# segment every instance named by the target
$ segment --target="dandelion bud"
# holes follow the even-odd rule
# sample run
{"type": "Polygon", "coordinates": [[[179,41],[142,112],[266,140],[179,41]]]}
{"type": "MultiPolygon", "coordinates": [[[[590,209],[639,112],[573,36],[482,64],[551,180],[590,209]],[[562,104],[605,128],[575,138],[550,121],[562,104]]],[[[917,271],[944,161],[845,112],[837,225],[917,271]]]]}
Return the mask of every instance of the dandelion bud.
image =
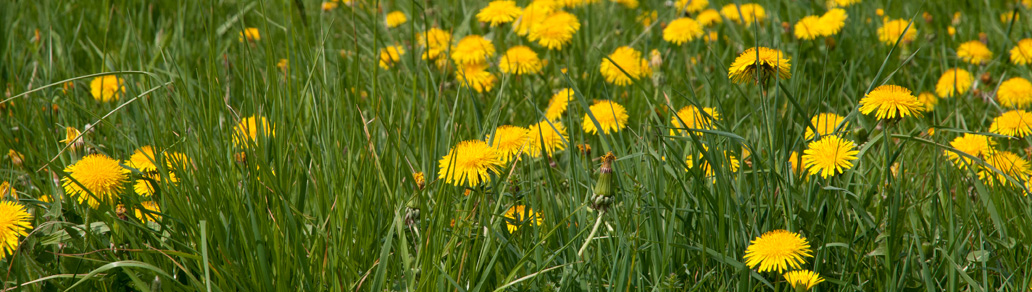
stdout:
{"type": "Polygon", "coordinates": [[[425,177],[423,172],[417,172],[413,174],[415,183],[416,183],[417,187],[418,190],[422,190],[424,189],[426,184],[425,177]]]}
{"type": "Polygon", "coordinates": [[[923,18],[926,23],[930,23],[933,21],[933,17],[932,14],[928,13],[929,12],[924,12],[922,15],[923,18]]]}
{"type": "Polygon", "coordinates": [[[988,72],[986,72],[981,75],[981,79],[982,83],[987,84],[991,83],[992,79],[991,78],[991,74],[988,72]]]}
{"type": "Polygon", "coordinates": [[[662,66],[663,62],[660,52],[656,49],[653,49],[650,53],[650,65],[654,70],[659,68],[662,66]]]}
{"type": "Polygon", "coordinates": [[[977,35],[979,36],[979,41],[983,43],[984,44],[988,44],[988,40],[987,35],[985,32],[981,32],[977,35]]]}
{"type": "Polygon", "coordinates": [[[12,162],[16,167],[21,167],[23,163],[24,157],[24,156],[12,149],[10,149],[8,153],[8,156],[12,162]]]}
{"type": "Polygon", "coordinates": [[[578,144],[577,146],[578,150],[582,155],[589,156],[591,155],[591,146],[588,144],[578,144]]]}
{"type": "Polygon", "coordinates": [[[592,205],[595,210],[606,210],[613,202],[612,180],[613,172],[612,164],[615,159],[615,157],[612,152],[608,152],[607,154],[601,157],[602,163],[599,170],[600,174],[593,191],[592,205]]]}

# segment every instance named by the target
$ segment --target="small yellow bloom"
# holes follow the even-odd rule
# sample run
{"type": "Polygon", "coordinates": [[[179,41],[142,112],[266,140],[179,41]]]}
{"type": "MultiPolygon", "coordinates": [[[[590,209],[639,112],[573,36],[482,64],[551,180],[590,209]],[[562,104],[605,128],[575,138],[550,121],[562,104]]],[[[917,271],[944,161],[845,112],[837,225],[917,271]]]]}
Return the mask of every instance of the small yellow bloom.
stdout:
{"type": "Polygon", "coordinates": [[[940,97],[947,98],[966,93],[972,86],[974,79],[971,73],[966,70],[959,68],[952,68],[943,73],[943,74],[939,79],[936,85],[936,92],[940,97]]]}
{"type": "Polygon", "coordinates": [[[989,131],[997,134],[1022,138],[1032,133],[1032,113],[1024,110],[1017,109],[1006,112],[995,118],[990,126],[989,131]]]}
{"type": "Polygon", "coordinates": [[[272,126],[265,117],[259,116],[251,116],[243,119],[234,127],[233,144],[237,147],[249,147],[252,142],[257,142],[260,137],[271,137],[275,135],[275,132],[272,126]]]}
{"type": "Polygon", "coordinates": [[[479,11],[476,16],[479,21],[488,23],[492,26],[497,26],[501,24],[513,22],[519,17],[522,12],[521,8],[517,6],[515,1],[505,0],[497,0],[491,2],[479,11]]]}
{"type": "Polygon", "coordinates": [[[543,224],[543,216],[539,213],[535,213],[532,209],[522,205],[514,205],[507,210],[505,214],[507,230],[511,233],[517,231],[520,227],[525,225],[532,226],[538,226],[543,224]]]}
{"type": "Polygon", "coordinates": [[[829,8],[844,7],[842,8],[847,7],[852,5],[856,3],[859,3],[863,0],[828,0],[826,4],[829,8]]]}
{"type": "Polygon", "coordinates": [[[625,109],[622,105],[616,103],[608,100],[599,100],[593,105],[589,107],[590,117],[588,113],[585,114],[582,122],[582,126],[585,133],[596,134],[600,131],[606,134],[614,133],[626,127],[626,124],[629,117],[625,109]],[[591,118],[593,116],[601,128],[597,127],[591,118]]]}
{"type": "Polygon", "coordinates": [[[746,250],[744,258],[745,264],[751,268],[755,268],[759,265],[758,272],[774,271],[779,272],[791,269],[798,269],[806,257],[812,257],[810,245],[806,238],[796,233],[785,230],[776,230],[767,232],[753,240],[746,250]]]}
{"type": "Polygon", "coordinates": [[[767,18],[764,8],[758,4],[752,3],[741,4],[739,7],[737,4],[731,3],[733,4],[728,4],[722,7],[721,13],[727,18],[738,24],[743,24],[747,27],[751,26],[753,22],[763,22],[767,18]]]}
{"type": "Polygon", "coordinates": [[[65,139],[59,141],[59,142],[68,144],[68,150],[75,151],[82,146],[86,142],[80,131],[73,127],[66,127],[66,135],[65,139]]]}
{"type": "Polygon", "coordinates": [[[1001,83],[995,97],[1001,106],[1013,108],[1027,108],[1032,106],[1032,83],[1027,79],[1020,77],[1013,77],[1001,83]]]}
{"type": "Polygon", "coordinates": [[[249,27],[241,31],[238,38],[239,42],[244,42],[245,40],[249,42],[255,42],[261,40],[261,36],[259,32],[258,28],[253,27],[249,27]]]}
{"type": "Polygon", "coordinates": [[[983,64],[992,59],[992,53],[984,43],[976,40],[963,43],[957,48],[957,54],[960,59],[966,62],[977,65],[983,64]]]}
{"type": "Polygon", "coordinates": [[[675,4],[675,8],[683,8],[685,12],[690,13],[695,13],[702,10],[707,8],[709,5],[709,0],[678,0],[675,4]]]}
{"type": "Polygon", "coordinates": [[[935,106],[938,104],[939,100],[936,95],[929,92],[921,92],[916,98],[922,103],[923,107],[922,111],[926,112],[930,112],[934,110],[935,106]]]}
{"type": "Polygon", "coordinates": [[[700,24],[704,26],[710,26],[722,23],[723,19],[719,12],[713,9],[706,9],[698,14],[695,20],[700,24]]]}
{"type": "Polygon", "coordinates": [[[121,78],[114,75],[103,75],[105,76],[100,76],[93,79],[90,84],[91,94],[95,100],[103,102],[115,101],[119,99],[121,94],[125,92],[124,80],[121,78]]]}
{"type": "Polygon", "coordinates": [[[612,2],[620,4],[624,6],[625,8],[630,9],[636,9],[639,5],[639,4],[638,0],[611,0],[612,2]]]}
{"type": "Polygon", "coordinates": [[[703,34],[702,26],[696,21],[690,18],[682,17],[670,22],[663,31],[663,39],[676,45],[680,45],[686,42],[694,40],[701,37],[703,34]]]}
{"type": "Polygon", "coordinates": [[[773,77],[775,74],[781,79],[787,79],[791,77],[790,68],[791,70],[790,58],[779,50],[763,47],[754,47],[746,50],[738,56],[730,66],[728,70],[728,77],[736,83],[744,83],[755,80],[758,72],[763,72],[760,76],[763,81],[773,77]]]}
{"type": "Polygon", "coordinates": [[[424,48],[425,50],[422,56],[422,60],[436,60],[443,53],[447,51],[449,47],[452,38],[451,33],[438,28],[432,28],[421,34],[418,40],[419,47],[424,48]]]}
{"type": "Polygon", "coordinates": [[[920,116],[924,105],[913,95],[910,90],[900,86],[894,85],[882,85],[873,90],[860,100],[860,112],[866,115],[875,112],[876,119],[886,119],[903,118],[909,115],[920,116]]]}
{"type": "Polygon", "coordinates": [[[335,2],[330,1],[328,2],[322,2],[321,6],[321,10],[324,11],[330,11],[337,8],[339,4],[335,2]]]}
{"type": "Polygon", "coordinates": [[[715,108],[707,107],[701,109],[692,105],[688,105],[679,110],[675,116],[671,118],[672,129],[670,131],[671,136],[680,134],[687,136],[689,130],[696,129],[709,130],[714,128],[714,122],[720,120],[720,115],[715,108]]]}
{"type": "Polygon", "coordinates": [[[399,45],[394,45],[381,48],[379,56],[379,66],[384,69],[388,70],[400,61],[400,57],[406,53],[403,47],[399,45]]]}
{"type": "Polygon", "coordinates": [[[793,31],[796,38],[806,40],[810,40],[814,39],[823,35],[823,31],[824,29],[820,17],[811,15],[803,18],[795,24],[793,31]]]}
{"type": "Polygon", "coordinates": [[[900,19],[898,20],[888,20],[877,30],[878,34],[879,40],[886,44],[891,46],[899,40],[901,44],[909,43],[916,39],[917,31],[915,27],[911,26],[909,21],[900,19]]]}
{"type": "Polygon", "coordinates": [[[824,179],[842,172],[853,167],[853,161],[857,160],[858,151],[854,142],[834,135],[823,136],[820,140],[810,142],[802,157],[804,165],[809,171],[810,175],[815,175],[820,174],[824,179]]]}
{"type": "Polygon", "coordinates": [[[0,200],[2,200],[9,195],[16,201],[18,200],[18,196],[17,191],[8,181],[3,181],[0,185],[0,200]]]}
{"type": "Polygon", "coordinates": [[[407,22],[408,18],[403,12],[399,11],[392,11],[386,15],[385,23],[388,28],[394,28],[399,26],[407,22]]]}

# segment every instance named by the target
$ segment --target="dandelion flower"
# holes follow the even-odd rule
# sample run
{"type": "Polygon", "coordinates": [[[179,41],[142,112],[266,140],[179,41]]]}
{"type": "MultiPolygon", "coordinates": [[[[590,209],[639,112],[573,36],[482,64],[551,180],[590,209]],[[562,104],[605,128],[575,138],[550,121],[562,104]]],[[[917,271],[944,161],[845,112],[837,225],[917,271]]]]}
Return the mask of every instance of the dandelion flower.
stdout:
{"type": "Polygon", "coordinates": [[[403,12],[399,11],[392,11],[386,15],[385,23],[388,28],[394,28],[399,26],[407,22],[407,16],[403,12]]]}
{"type": "Polygon", "coordinates": [[[706,9],[698,14],[695,19],[700,25],[705,26],[710,26],[722,23],[723,19],[719,12],[713,9],[706,9]]]}
{"type": "Polygon", "coordinates": [[[398,45],[381,48],[379,56],[379,66],[386,70],[390,69],[393,65],[400,61],[400,56],[405,53],[404,47],[398,45]]]}
{"type": "Polygon", "coordinates": [[[12,164],[20,168],[24,161],[24,156],[18,152],[13,149],[9,149],[7,157],[11,160],[12,164]]]}
{"type": "Polygon", "coordinates": [[[828,0],[826,4],[829,8],[842,7],[847,7],[852,5],[856,3],[859,3],[863,0],[828,0]]]}
{"type": "MultiPolygon", "coordinates": [[[[144,175],[154,181],[152,182],[145,179],[139,179],[134,183],[133,188],[136,193],[141,196],[146,197],[153,195],[156,191],[156,187],[153,183],[160,183],[162,180],[161,176],[155,173],[155,174],[144,175]]],[[[179,182],[179,180],[174,173],[168,173],[168,184],[174,184],[179,182]]]]}
{"type": "Polygon", "coordinates": [[[489,137],[491,146],[495,148],[499,156],[500,161],[502,165],[507,164],[517,158],[524,151],[528,138],[528,129],[521,127],[508,125],[504,125],[496,128],[493,138],[489,137]]]}
{"type": "Polygon", "coordinates": [[[525,36],[529,35],[532,29],[538,25],[556,9],[554,1],[546,1],[539,0],[531,3],[523,10],[522,14],[518,17],[513,26],[513,30],[520,36],[525,36]]]}
{"type": "Polygon", "coordinates": [[[532,209],[522,205],[514,205],[507,210],[505,214],[507,230],[511,233],[517,231],[519,227],[524,225],[537,226],[543,224],[543,218],[540,213],[535,213],[532,209]]]}
{"type": "Polygon", "coordinates": [[[259,116],[250,116],[241,120],[234,128],[233,144],[238,147],[248,147],[253,142],[257,142],[259,137],[271,137],[275,135],[275,132],[272,126],[265,117],[259,116]]]}
{"type": "Polygon", "coordinates": [[[923,106],[922,111],[925,112],[929,112],[933,111],[936,105],[938,104],[939,100],[936,95],[929,92],[922,92],[916,97],[923,106]]]}
{"type": "Polygon", "coordinates": [[[330,11],[337,8],[339,5],[338,3],[334,2],[322,2],[321,5],[321,10],[324,11],[330,11]]]}
{"type": "Polygon", "coordinates": [[[430,60],[437,59],[441,54],[447,50],[452,38],[451,34],[448,32],[438,28],[432,28],[420,35],[418,42],[420,47],[424,48],[425,50],[422,56],[422,60],[430,60]]]}
{"type": "Polygon", "coordinates": [[[528,74],[539,74],[543,65],[536,52],[526,46],[516,46],[511,48],[503,55],[498,64],[499,68],[503,73],[507,73],[519,75],[528,74]]]}
{"type": "Polygon", "coordinates": [[[542,121],[533,125],[528,128],[528,138],[527,145],[524,152],[534,158],[541,157],[543,152],[551,157],[555,151],[564,150],[567,145],[567,132],[565,126],[561,123],[551,123],[547,121],[542,121]]]}
{"type": "Polygon", "coordinates": [[[785,273],[783,276],[788,283],[797,291],[804,291],[812,289],[816,285],[824,281],[824,279],[818,274],[812,271],[806,270],[798,270],[785,273]]]}
{"type": "MultiPolygon", "coordinates": [[[[816,134],[823,137],[823,136],[835,133],[841,123],[843,129],[849,128],[849,123],[845,122],[845,118],[839,115],[832,113],[820,113],[811,118],[810,122],[816,129],[816,134]]],[[[814,138],[814,129],[806,126],[805,138],[809,140],[814,138]]]]}
{"type": "Polygon", "coordinates": [[[913,95],[910,90],[900,86],[894,85],[882,85],[869,92],[865,97],[860,100],[860,112],[866,115],[876,111],[875,115],[877,119],[886,119],[903,118],[909,115],[920,116],[924,105],[913,95]]]}
{"type": "MultiPolygon", "coordinates": [[[[995,151],[994,148],[996,144],[989,136],[976,134],[966,133],[963,135],[955,138],[950,142],[950,146],[959,151],[975,157],[981,158],[995,151]]],[[[973,163],[972,160],[953,151],[946,150],[945,153],[948,159],[952,161],[954,165],[962,169],[973,163]]]]}
{"type": "Polygon", "coordinates": [[[798,152],[794,151],[792,151],[790,155],[789,162],[792,170],[794,174],[800,175],[803,173],[802,162],[798,152]]]}
{"type": "Polygon", "coordinates": [[[600,2],[600,0],[557,0],[556,2],[565,7],[575,8],[589,4],[600,2]]]}
{"type": "Polygon", "coordinates": [[[1014,48],[1010,49],[1010,59],[1012,63],[1019,65],[1023,65],[1032,64],[1032,38],[1026,38],[1018,41],[1014,48]]]}
{"type": "Polygon", "coordinates": [[[134,214],[136,218],[142,222],[157,222],[161,220],[161,216],[156,213],[161,213],[161,210],[157,203],[152,201],[147,201],[141,203],[142,210],[138,209],[134,210],[134,214]]]}
{"type": "Polygon", "coordinates": [[[670,131],[672,136],[678,134],[687,135],[687,131],[691,129],[698,129],[707,130],[715,128],[713,122],[720,120],[720,116],[716,109],[711,107],[706,107],[701,109],[692,105],[688,105],[679,110],[675,116],[671,118],[672,129],[670,131]]]}
{"type": "Polygon", "coordinates": [[[977,65],[982,64],[992,59],[992,53],[985,44],[977,40],[973,40],[961,44],[957,49],[957,56],[962,60],[969,63],[977,65]]]}
{"type": "Polygon", "coordinates": [[[0,185],[0,199],[2,199],[7,196],[10,195],[13,199],[17,200],[18,199],[17,190],[7,181],[3,181],[0,185]]]}
{"type": "MultiPolygon", "coordinates": [[[[692,169],[698,168],[701,173],[706,177],[714,177],[715,174],[710,162],[701,152],[695,155],[689,155],[685,162],[687,167],[686,171],[692,169]],[[695,160],[699,161],[698,167],[695,166],[695,160]]],[[[740,166],[740,161],[734,155],[730,154],[726,151],[721,151],[721,152],[728,163],[726,165],[730,173],[737,172],[740,166]]],[[[709,147],[703,146],[707,152],[709,147]]],[[[716,152],[712,153],[716,155],[716,152]]]]}
{"type": "Polygon", "coordinates": [[[702,26],[696,21],[690,18],[683,17],[675,20],[671,21],[663,31],[663,39],[676,45],[680,45],[688,41],[691,41],[700,38],[703,34],[702,26]]]}
{"type": "Polygon", "coordinates": [[[245,40],[249,42],[261,41],[261,36],[258,29],[259,28],[249,27],[241,31],[238,38],[239,42],[244,42],[245,40]]]}
{"type": "Polygon", "coordinates": [[[573,34],[577,32],[581,25],[575,15],[563,11],[559,11],[552,14],[543,20],[540,24],[533,27],[528,36],[528,40],[535,41],[540,45],[552,50],[561,50],[563,46],[571,41],[573,34]]]}
{"type": "Polygon", "coordinates": [[[555,121],[560,119],[567,108],[570,101],[574,99],[575,93],[571,88],[563,88],[551,97],[545,112],[546,119],[550,121],[555,121]]]}
{"type": "Polygon", "coordinates": [[[92,154],[65,168],[65,172],[69,175],[62,179],[62,185],[66,194],[76,197],[81,204],[87,204],[92,208],[97,209],[101,202],[113,203],[117,198],[128,178],[127,170],[120,166],[118,161],[102,154],[92,154]]]}
{"type": "Polygon", "coordinates": [[[888,45],[894,45],[898,39],[902,43],[908,43],[912,41],[916,38],[917,32],[916,28],[910,25],[910,21],[900,19],[898,20],[890,20],[885,22],[877,31],[879,40],[888,45]],[[899,39],[902,36],[902,40],[899,39]]]}
{"type": "Polygon", "coordinates": [[[0,260],[14,253],[18,248],[19,242],[19,237],[23,237],[28,235],[28,231],[32,229],[31,216],[24,206],[12,201],[0,201],[0,260]]]}
{"type": "Polygon", "coordinates": [[[1032,83],[1027,79],[1020,77],[1013,77],[1001,83],[996,94],[997,101],[1004,107],[1017,108],[1026,108],[1032,105],[1032,83]]]}
{"type": "Polygon", "coordinates": [[[1024,110],[1011,110],[994,119],[990,127],[989,131],[997,134],[1016,137],[1020,138],[1024,137],[1032,132],[1032,113],[1024,110]]]}
{"type": "Polygon", "coordinates": [[[459,143],[450,150],[439,162],[439,173],[438,178],[443,179],[448,183],[458,186],[475,187],[481,184],[481,182],[489,182],[491,178],[491,173],[499,174],[502,164],[499,154],[495,148],[489,146],[486,142],[477,140],[467,140],[459,143]]]}
{"type": "Polygon", "coordinates": [[[68,145],[69,150],[74,151],[81,147],[84,143],[84,137],[81,137],[82,133],[74,127],[66,127],[66,138],[58,142],[65,143],[68,145]]]}
{"type": "Polygon", "coordinates": [[[600,71],[609,83],[615,84],[619,86],[625,86],[631,84],[633,80],[636,80],[652,73],[648,63],[649,62],[642,57],[642,53],[630,47],[624,46],[618,48],[606,58],[602,60],[600,71]]]}
{"type": "Polygon", "coordinates": [[[718,40],[718,33],[715,31],[710,31],[703,38],[705,42],[714,42],[718,40]]]}
{"type": "Polygon", "coordinates": [[[651,26],[658,18],[658,12],[655,10],[648,10],[644,11],[636,17],[636,22],[640,23],[643,27],[647,28],[651,26]]]}
{"type": "Polygon", "coordinates": [[[585,133],[597,134],[599,129],[591,119],[592,115],[601,127],[601,131],[606,134],[614,133],[626,127],[628,116],[627,112],[623,106],[614,102],[607,100],[599,100],[593,105],[589,107],[590,116],[586,113],[583,119],[582,126],[585,133]]]}
{"type": "Polygon", "coordinates": [[[695,13],[702,10],[707,8],[709,4],[709,0],[678,0],[675,7],[679,9],[682,8],[684,9],[684,12],[691,13],[695,13]]]}
{"type": "Polygon", "coordinates": [[[857,155],[859,152],[853,142],[834,135],[823,136],[820,140],[810,142],[802,157],[805,169],[806,167],[809,171],[810,176],[820,174],[823,178],[827,178],[836,174],[840,173],[853,167],[853,161],[857,160],[857,155]]]}
{"type": "Polygon", "coordinates": [[[993,186],[997,180],[1004,186],[1011,185],[1011,181],[1007,178],[1010,177],[1016,180],[1024,181],[1028,180],[1032,172],[1029,167],[1029,162],[1014,153],[1006,151],[995,151],[984,157],[984,161],[990,166],[1000,172],[984,166],[978,173],[980,179],[987,184],[993,186]]]}
{"type": "Polygon", "coordinates": [[[824,36],[830,36],[839,33],[844,26],[845,25],[845,21],[848,17],[848,15],[844,9],[836,8],[830,10],[820,17],[820,26],[822,29],[821,34],[824,36]]]}
{"type": "Polygon", "coordinates": [[[800,235],[796,233],[783,230],[776,230],[767,232],[753,240],[750,245],[746,250],[744,258],[746,265],[753,269],[759,266],[758,272],[774,271],[781,272],[787,269],[798,269],[805,257],[812,257],[810,245],[806,239],[800,235]]]}
{"type": "Polygon", "coordinates": [[[472,64],[466,64],[458,66],[455,76],[457,81],[465,88],[473,88],[477,93],[490,91],[493,87],[497,79],[492,73],[487,71],[488,65],[485,63],[474,63],[472,64]]]}
{"type": "Polygon", "coordinates": [[[451,49],[451,56],[455,63],[461,65],[484,63],[487,59],[495,55],[495,48],[492,42],[479,35],[469,35],[460,40],[458,44],[451,49]]]}
{"type": "Polygon", "coordinates": [[[803,18],[795,24],[793,31],[796,38],[806,40],[811,40],[816,38],[822,36],[824,31],[823,24],[820,17],[811,15],[803,18]]]}
{"type": "Polygon", "coordinates": [[[639,4],[638,0],[612,0],[612,2],[620,4],[624,6],[625,8],[630,9],[636,9],[639,5],[639,4]]]}
{"type": "Polygon", "coordinates": [[[154,161],[156,160],[155,152],[152,146],[143,146],[133,152],[128,162],[128,166],[137,170],[142,173],[152,173],[158,170],[154,161]]]}
{"type": "Polygon", "coordinates": [[[971,73],[966,70],[959,68],[952,68],[943,73],[943,74],[939,79],[936,85],[936,92],[940,97],[947,98],[966,93],[972,86],[974,79],[971,73]]]}
{"type": "Polygon", "coordinates": [[[738,56],[730,66],[728,75],[734,82],[742,84],[756,79],[756,75],[758,71],[762,71],[762,78],[765,80],[777,75],[782,79],[787,79],[791,77],[790,68],[791,70],[790,58],[786,57],[784,53],[779,50],[763,47],[754,47],[746,50],[738,56]]]}
{"type": "Polygon", "coordinates": [[[763,7],[754,3],[747,3],[736,7],[736,4],[729,4],[722,7],[721,12],[725,17],[739,24],[744,24],[747,28],[754,22],[763,22],[766,18],[766,14],[763,7]]]}
{"type": "Polygon", "coordinates": [[[497,0],[491,2],[485,7],[480,10],[476,16],[479,21],[488,23],[492,26],[497,26],[501,24],[508,23],[515,21],[522,12],[522,9],[517,6],[515,1],[503,0],[497,0]]]}
{"type": "Polygon", "coordinates": [[[91,94],[95,100],[102,102],[106,102],[118,100],[125,91],[124,80],[121,78],[114,75],[103,75],[105,76],[94,77],[90,83],[91,94]]]}

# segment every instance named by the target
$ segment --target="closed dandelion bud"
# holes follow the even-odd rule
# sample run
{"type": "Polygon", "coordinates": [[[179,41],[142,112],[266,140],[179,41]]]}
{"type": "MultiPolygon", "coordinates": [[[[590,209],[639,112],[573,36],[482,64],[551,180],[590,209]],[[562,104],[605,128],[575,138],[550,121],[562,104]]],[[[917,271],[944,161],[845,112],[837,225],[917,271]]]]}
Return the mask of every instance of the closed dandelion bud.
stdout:
{"type": "Polygon", "coordinates": [[[612,180],[613,172],[612,164],[615,159],[615,157],[612,152],[608,152],[607,154],[601,157],[602,163],[598,173],[600,173],[599,178],[593,190],[593,207],[597,210],[605,210],[612,204],[613,200],[612,180]]]}
{"type": "Polygon", "coordinates": [[[929,12],[924,12],[922,15],[923,18],[926,23],[930,23],[933,21],[933,17],[932,14],[928,13],[929,12]]]}
{"type": "Polygon", "coordinates": [[[979,41],[983,43],[984,44],[988,44],[988,40],[987,35],[985,32],[981,32],[977,35],[979,36],[979,41]]]}
{"type": "Polygon", "coordinates": [[[988,84],[992,82],[991,74],[987,72],[986,72],[981,75],[981,79],[982,83],[988,84]]]}

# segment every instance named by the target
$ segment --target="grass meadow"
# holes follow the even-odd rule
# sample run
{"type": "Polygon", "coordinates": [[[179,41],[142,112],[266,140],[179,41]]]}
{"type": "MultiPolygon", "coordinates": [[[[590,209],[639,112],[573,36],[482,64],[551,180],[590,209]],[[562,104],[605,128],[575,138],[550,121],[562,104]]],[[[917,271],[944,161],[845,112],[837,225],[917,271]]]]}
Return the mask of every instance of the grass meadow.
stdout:
{"type": "MultiPolygon", "coordinates": [[[[550,4],[551,12],[573,14],[578,29],[556,49],[514,30],[516,22],[485,23],[476,16],[489,1],[234,1],[37,0],[0,2],[0,179],[6,214],[0,214],[0,291],[806,291],[1028,291],[1032,282],[1032,200],[1027,196],[1032,125],[1018,119],[1012,132],[1001,132],[997,117],[1032,105],[1032,84],[1014,104],[997,96],[1007,79],[1032,77],[1028,62],[1014,61],[1020,40],[1032,37],[1030,1],[754,0],[766,13],[751,20],[724,12],[680,45],[663,38],[672,20],[703,15],[660,0],[565,0],[550,4]],[[763,234],[782,229],[804,238],[809,251],[781,271],[763,270],[746,260],[746,252],[763,234]],[[921,98],[915,113],[886,120],[861,111],[860,101],[882,85],[900,85],[921,98]],[[844,139],[856,150],[849,164],[822,176],[799,158],[813,143],[832,136],[844,139]],[[809,15],[822,16],[837,4],[848,16],[839,30],[809,40],[797,36],[797,23],[809,15]],[[756,74],[735,83],[733,63],[752,47],[776,48],[790,64],[752,64],[756,74]],[[505,125],[531,127],[507,161],[497,162],[496,128],[505,125]],[[533,72],[505,73],[501,57],[518,45],[529,47],[541,62],[533,72]],[[480,57],[455,46],[467,35],[484,36],[496,52],[480,57]],[[481,155],[486,164],[464,181],[450,179],[463,156],[481,155]],[[940,78],[953,67],[970,72],[968,83],[939,95],[940,78]],[[589,108],[604,99],[622,106],[627,119],[612,121],[589,108]],[[788,270],[814,271],[824,280],[808,288],[782,276],[788,270]],[[836,113],[843,121],[808,138],[820,113],[836,113]],[[571,88],[566,110],[547,118],[553,94],[571,88]],[[450,36],[429,59],[431,42],[419,37],[434,27],[450,36]],[[992,53],[973,62],[960,45],[974,40],[992,53]],[[686,107],[708,108],[694,128],[677,113],[686,107]],[[975,134],[989,147],[974,152],[954,139],[975,134]],[[903,20],[903,28],[886,42],[878,30],[892,20],[903,20]],[[493,148],[449,152],[468,139],[493,148]],[[613,53],[625,45],[640,53],[629,62],[613,53]],[[406,18],[388,28],[386,15],[399,10],[406,18]],[[460,59],[463,53],[485,67],[476,72],[460,59]],[[1011,154],[1007,163],[994,163],[999,151],[1011,154]],[[614,155],[605,172],[599,170],[608,152],[614,155]]],[[[745,7],[746,0],[709,0],[702,9],[745,7]]],[[[532,1],[515,0],[526,12],[532,1]]]]}

